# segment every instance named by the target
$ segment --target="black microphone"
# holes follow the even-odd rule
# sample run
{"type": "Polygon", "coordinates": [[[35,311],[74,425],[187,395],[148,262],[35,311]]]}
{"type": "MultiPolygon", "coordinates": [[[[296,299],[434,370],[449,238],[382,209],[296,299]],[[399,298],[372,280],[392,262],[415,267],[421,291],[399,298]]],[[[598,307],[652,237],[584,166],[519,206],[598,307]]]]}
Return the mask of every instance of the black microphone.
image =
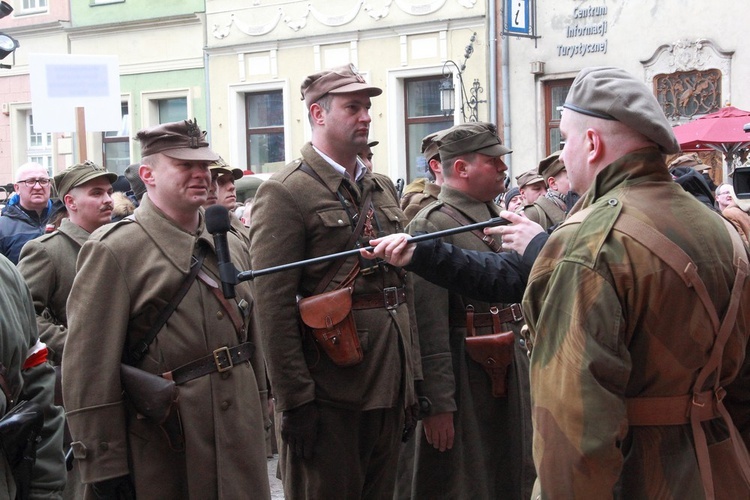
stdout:
{"type": "Polygon", "coordinates": [[[205,214],[207,231],[213,235],[219,270],[219,274],[222,285],[222,292],[225,298],[235,298],[235,293],[234,286],[238,283],[237,278],[237,270],[230,260],[230,254],[227,239],[227,233],[231,227],[229,211],[223,206],[217,204],[206,208],[205,214]]]}

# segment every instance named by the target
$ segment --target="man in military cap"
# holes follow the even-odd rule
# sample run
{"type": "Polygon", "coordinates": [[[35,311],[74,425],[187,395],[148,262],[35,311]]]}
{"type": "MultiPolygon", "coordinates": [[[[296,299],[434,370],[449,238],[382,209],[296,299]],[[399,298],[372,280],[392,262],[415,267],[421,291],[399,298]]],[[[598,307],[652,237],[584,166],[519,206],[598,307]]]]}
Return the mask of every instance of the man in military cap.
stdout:
{"type": "MultiPolygon", "coordinates": [[[[433,285],[420,278],[415,278],[415,303],[424,381],[420,392],[431,404],[419,427],[412,497],[417,498],[529,498],[534,476],[531,456],[530,409],[528,389],[528,357],[519,343],[522,320],[520,305],[482,302],[433,285]],[[507,371],[501,378],[508,391],[500,395],[480,364],[469,356],[464,345],[466,337],[516,331],[508,334],[507,359],[502,361],[507,371]]],[[[505,174],[507,167],[502,157],[512,152],[501,143],[494,124],[478,122],[455,126],[438,138],[438,143],[444,181],[437,201],[419,212],[406,229],[411,233],[433,232],[485,221],[500,214],[493,199],[505,190],[505,174]]],[[[446,237],[444,241],[464,249],[500,251],[500,241],[477,230],[446,237]]]]}
{"type": "Polygon", "coordinates": [[[434,179],[433,183],[426,179],[418,179],[414,181],[407,186],[405,192],[400,201],[400,205],[406,216],[410,222],[420,210],[436,200],[443,182],[443,174],[436,138],[444,131],[440,131],[429,134],[423,138],[421,146],[421,152],[427,163],[428,168],[434,179]]]}
{"type": "Polygon", "coordinates": [[[524,207],[524,215],[543,227],[548,228],[563,221],[567,213],[567,206],[564,196],[569,192],[569,184],[564,166],[559,159],[560,151],[556,151],[541,161],[538,166],[537,170],[547,189],[543,196],[537,197],[533,204],[524,207]]]}
{"type": "MultiPolygon", "coordinates": [[[[253,327],[251,297],[248,283],[236,285],[234,299],[222,295],[214,240],[206,230],[203,209],[211,181],[209,166],[220,158],[210,148],[195,120],[153,126],[138,132],[142,157],[139,172],[147,191],[133,217],[97,230],[81,248],[77,272],[68,302],[68,336],[63,358],[63,392],[73,441],[72,448],[88,492],[101,499],[134,493],[137,498],[270,498],[264,445],[265,377],[262,350],[253,327]],[[133,397],[124,397],[120,374],[121,362],[175,382],[179,390],[178,408],[171,409],[174,425],[167,434],[157,422],[138,414],[133,397]]],[[[249,268],[247,253],[239,240],[229,231],[227,241],[231,255],[238,268],[249,268]]]]}
{"type": "Polygon", "coordinates": [[[547,190],[544,180],[535,170],[531,170],[516,176],[517,185],[524,201],[524,206],[531,206],[537,199],[545,194],[547,190]]]}
{"type": "Polygon", "coordinates": [[[748,255],[736,232],[723,220],[672,181],[662,155],[677,153],[680,148],[659,104],[645,83],[619,68],[595,67],[582,70],[575,79],[565,101],[560,126],[565,145],[560,158],[567,171],[572,189],[583,196],[564,224],[552,234],[533,265],[524,299],[524,313],[530,329],[532,407],[534,422],[534,459],[538,475],[535,494],[565,498],[747,497],[749,493],[747,453],[736,428],[747,440],[749,416],[746,404],[750,372],[747,350],[750,320],[748,255]]]}
{"type": "Polygon", "coordinates": [[[232,168],[220,157],[218,161],[210,166],[211,176],[211,186],[209,189],[207,200],[203,207],[207,207],[217,204],[224,206],[229,212],[231,229],[244,243],[249,248],[249,233],[246,227],[235,214],[236,202],[236,191],[235,180],[242,178],[244,174],[242,170],[238,168],[232,168]]]}
{"type": "Polygon", "coordinates": [[[374,147],[379,144],[379,141],[371,141],[360,151],[359,151],[358,155],[367,168],[371,171],[373,170],[373,166],[372,159],[374,155],[372,149],[374,147]]]}
{"type": "MultiPolygon", "coordinates": [[[[29,241],[22,249],[18,267],[29,287],[33,300],[40,340],[48,347],[48,359],[55,366],[60,366],[67,333],[66,303],[75,277],[76,262],[80,248],[94,230],[109,222],[113,209],[112,184],[118,176],[89,161],[69,167],[55,177],[54,181],[59,199],[64,203],[67,214],[56,231],[29,241]]],[[[65,489],[65,498],[79,498],[83,495],[78,466],[69,472],[65,489]]],[[[65,442],[63,447],[67,450],[70,443],[65,442]]]]}
{"type": "MultiPolygon", "coordinates": [[[[404,428],[405,410],[415,404],[414,379],[421,378],[409,286],[401,269],[352,257],[255,278],[256,309],[265,347],[281,438],[280,465],[285,493],[289,498],[389,498],[394,490],[399,446],[404,428]],[[336,365],[299,320],[297,298],[352,287],[352,313],[363,358],[357,364],[345,367],[336,365]]],[[[251,229],[252,269],[260,269],[349,249],[374,236],[403,231],[404,218],[391,179],[369,171],[356,155],[368,141],[371,98],[382,93],[382,89],[368,84],[351,65],[309,75],[300,86],[312,127],[312,141],[301,148],[302,156],[262,183],[255,197],[251,229]]]]}
{"type": "Polygon", "coordinates": [[[117,179],[117,175],[89,161],[68,168],[54,178],[59,199],[64,203],[68,215],[56,231],[33,240],[24,246],[18,266],[30,288],[36,309],[40,338],[48,347],[50,360],[56,365],[60,365],[67,332],[66,302],[75,276],[76,262],[80,248],[94,230],[109,222],[112,211],[112,183],[117,179]]]}

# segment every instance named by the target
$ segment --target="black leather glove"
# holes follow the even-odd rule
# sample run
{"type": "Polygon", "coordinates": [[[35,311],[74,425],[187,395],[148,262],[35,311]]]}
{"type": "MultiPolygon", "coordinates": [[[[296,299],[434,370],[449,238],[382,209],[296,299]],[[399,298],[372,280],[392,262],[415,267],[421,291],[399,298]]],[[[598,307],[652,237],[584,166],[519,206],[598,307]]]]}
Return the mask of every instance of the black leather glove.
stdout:
{"type": "Polygon", "coordinates": [[[314,402],[310,402],[296,408],[282,412],[281,427],[281,434],[282,438],[289,446],[291,450],[296,456],[306,459],[310,459],[313,454],[313,449],[317,438],[318,428],[319,412],[314,402]]]}
{"type": "Polygon", "coordinates": [[[94,483],[91,485],[94,494],[97,499],[104,500],[135,500],[135,490],[129,475],[126,475],[94,483]]]}

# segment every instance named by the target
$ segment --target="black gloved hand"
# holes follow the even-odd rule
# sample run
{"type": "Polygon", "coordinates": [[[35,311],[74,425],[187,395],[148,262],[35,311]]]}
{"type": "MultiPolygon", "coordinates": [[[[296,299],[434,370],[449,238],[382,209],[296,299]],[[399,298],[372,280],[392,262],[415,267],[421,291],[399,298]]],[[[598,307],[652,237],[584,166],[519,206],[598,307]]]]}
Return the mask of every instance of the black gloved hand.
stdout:
{"type": "Polygon", "coordinates": [[[301,458],[308,459],[312,458],[314,445],[317,438],[318,428],[319,412],[314,402],[310,402],[296,408],[282,412],[281,427],[281,434],[282,438],[289,446],[292,452],[297,456],[301,458]]]}
{"type": "Polygon", "coordinates": [[[135,500],[135,490],[129,475],[126,475],[94,483],[91,485],[94,494],[97,499],[104,500],[135,500]]]}

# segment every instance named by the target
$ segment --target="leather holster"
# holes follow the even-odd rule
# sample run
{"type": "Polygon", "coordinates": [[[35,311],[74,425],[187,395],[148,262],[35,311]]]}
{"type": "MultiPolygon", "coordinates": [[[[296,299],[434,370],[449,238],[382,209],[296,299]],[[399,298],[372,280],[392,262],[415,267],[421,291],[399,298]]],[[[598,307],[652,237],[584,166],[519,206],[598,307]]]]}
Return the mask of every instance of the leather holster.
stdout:
{"type": "Polygon", "coordinates": [[[299,312],[302,322],[309,328],[316,342],[337,366],[346,367],[356,365],[362,361],[363,355],[352,312],[352,287],[348,287],[304,298],[298,301],[299,312]]]}

